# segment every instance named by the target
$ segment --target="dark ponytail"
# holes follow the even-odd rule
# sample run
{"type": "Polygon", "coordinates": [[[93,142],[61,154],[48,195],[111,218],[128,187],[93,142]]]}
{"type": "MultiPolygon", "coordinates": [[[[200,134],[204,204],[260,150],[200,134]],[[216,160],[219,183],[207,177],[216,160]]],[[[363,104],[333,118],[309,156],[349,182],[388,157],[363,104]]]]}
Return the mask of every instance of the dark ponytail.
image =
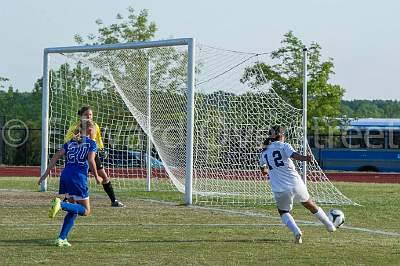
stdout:
{"type": "Polygon", "coordinates": [[[285,130],[284,127],[277,125],[275,125],[271,127],[268,133],[269,135],[269,137],[264,140],[263,143],[263,150],[265,150],[272,142],[277,141],[281,138],[279,137],[285,134],[285,130]]]}
{"type": "Polygon", "coordinates": [[[273,139],[274,140],[279,140],[280,136],[285,135],[285,128],[279,125],[275,125],[271,127],[268,134],[269,134],[269,138],[273,139]]]}
{"type": "Polygon", "coordinates": [[[263,146],[262,151],[263,151],[274,141],[276,140],[273,138],[268,138],[263,141],[263,146]]]}
{"type": "Polygon", "coordinates": [[[276,140],[273,138],[268,138],[264,140],[263,145],[264,146],[268,146],[269,145],[274,141],[276,140]]]}

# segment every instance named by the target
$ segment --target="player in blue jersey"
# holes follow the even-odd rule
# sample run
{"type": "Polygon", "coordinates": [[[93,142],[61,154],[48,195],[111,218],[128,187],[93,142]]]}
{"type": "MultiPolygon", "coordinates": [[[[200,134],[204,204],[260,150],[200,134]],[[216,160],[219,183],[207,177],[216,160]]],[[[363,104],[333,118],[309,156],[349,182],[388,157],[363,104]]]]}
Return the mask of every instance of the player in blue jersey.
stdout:
{"type": "MultiPolygon", "coordinates": [[[[110,179],[104,168],[104,167],[97,153],[95,158],[96,166],[98,174],[102,179],[102,185],[104,190],[110,198],[112,207],[124,207],[125,205],[117,199],[110,179]]],[[[69,141],[70,139],[74,137],[76,129],[79,128],[81,118],[82,119],[88,119],[93,120],[93,109],[89,106],[82,106],[78,112],[80,119],[78,122],[72,124],[69,128],[65,137],[65,142],[69,141]]],[[[99,125],[95,122],[96,132],[93,139],[96,143],[99,151],[104,151],[104,146],[99,125]]]]}
{"type": "Polygon", "coordinates": [[[69,202],[63,202],[57,197],[51,201],[51,208],[49,212],[49,217],[54,218],[58,211],[61,209],[67,212],[58,238],[56,241],[56,246],[71,246],[67,240],[67,236],[71,230],[78,215],[87,217],[90,213],[90,207],[88,185],[87,177],[89,168],[99,184],[102,181],[97,172],[95,161],[95,157],[97,150],[96,142],[91,139],[96,133],[95,123],[91,120],[82,121],[76,137],[68,141],[52,158],[45,172],[38,181],[38,185],[46,179],[50,171],[61,157],[65,155],[65,166],[60,177],[59,194],[65,194],[69,202]]]}

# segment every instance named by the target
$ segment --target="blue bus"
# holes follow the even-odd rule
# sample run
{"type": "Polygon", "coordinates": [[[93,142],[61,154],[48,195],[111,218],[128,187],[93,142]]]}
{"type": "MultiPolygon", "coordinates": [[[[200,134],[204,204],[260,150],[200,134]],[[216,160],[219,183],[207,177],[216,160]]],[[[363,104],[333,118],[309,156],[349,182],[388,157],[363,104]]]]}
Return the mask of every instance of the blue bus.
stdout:
{"type": "Polygon", "coordinates": [[[400,119],[360,119],[352,120],[347,126],[341,127],[341,133],[337,135],[310,136],[309,143],[316,159],[323,170],[365,171],[388,172],[400,172],[400,119]]]}

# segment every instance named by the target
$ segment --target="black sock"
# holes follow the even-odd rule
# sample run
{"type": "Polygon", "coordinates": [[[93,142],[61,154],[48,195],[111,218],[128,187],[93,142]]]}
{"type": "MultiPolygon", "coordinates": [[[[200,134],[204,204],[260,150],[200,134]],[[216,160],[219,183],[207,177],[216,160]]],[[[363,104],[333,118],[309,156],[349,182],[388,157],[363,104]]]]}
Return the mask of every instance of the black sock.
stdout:
{"type": "Polygon", "coordinates": [[[115,202],[116,198],[114,192],[111,182],[111,181],[106,184],[103,184],[104,191],[106,192],[109,197],[111,201],[111,202],[115,202]]]}

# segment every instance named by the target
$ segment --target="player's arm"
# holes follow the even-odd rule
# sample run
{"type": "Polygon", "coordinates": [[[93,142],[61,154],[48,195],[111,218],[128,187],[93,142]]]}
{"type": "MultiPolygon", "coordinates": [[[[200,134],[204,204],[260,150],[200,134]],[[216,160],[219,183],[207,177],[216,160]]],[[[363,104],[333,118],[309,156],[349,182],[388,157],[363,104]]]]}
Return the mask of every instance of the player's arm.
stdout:
{"type": "Polygon", "coordinates": [[[293,152],[291,156],[291,158],[292,158],[299,161],[304,161],[311,162],[313,158],[314,157],[310,154],[306,155],[308,156],[301,155],[301,154],[297,152],[293,152]]]}
{"type": "Polygon", "coordinates": [[[310,154],[309,154],[306,156],[303,155],[297,152],[289,143],[285,143],[283,149],[284,154],[288,157],[292,158],[299,161],[304,161],[311,162],[313,158],[314,157],[310,154]]]}
{"type": "Polygon", "coordinates": [[[263,155],[263,153],[260,153],[259,163],[260,167],[260,168],[262,175],[266,176],[267,175],[269,170],[268,167],[267,163],[263,155]]]}
{"type": "Polygon", "coordinates": [[[78,129],[79,124],[75,124],[77,123],[73,124],[72,124],[67,131],[67,132],[64,139],[64,143],[66,143],[70,140],[75,137],[77,133],[76,134],[77,127],[78,129]]]}
{"type": "Polygon", "coordinates": [[[102,181],[102,178],[99,177],[96,166],[95,159],[96,152],[92,151],[91,150],[88,154],[88,161],[91,172],[95,178],[96,181],[99,185],[102,181]]]}
{"type": "Polygon", "coordinates": [[[96,128],[95,139],[94,139],[96,142],[97,146],[99,150],[103,150],[104,148],[103,139],[102,141],[101,132],[99,125],[96,122],[96,128]]]}
{"type": "Polygon", "coordinates": [[[39,179],[38,181],[38,185],[40,185],[48,176],[50,172],[50,171],[56,164],[59,159],[64,156],[65,152],[64,148],[62,148],[56,153],[54,155],[50,161],[46,170],[43,174],[39,179]]]}
{"type": "Polygon", "coordinates": [[[261,172],[263,176],[266,176],[268,173],[268,169],[267,165],[264,165],[260,167],[261,172]]]}

